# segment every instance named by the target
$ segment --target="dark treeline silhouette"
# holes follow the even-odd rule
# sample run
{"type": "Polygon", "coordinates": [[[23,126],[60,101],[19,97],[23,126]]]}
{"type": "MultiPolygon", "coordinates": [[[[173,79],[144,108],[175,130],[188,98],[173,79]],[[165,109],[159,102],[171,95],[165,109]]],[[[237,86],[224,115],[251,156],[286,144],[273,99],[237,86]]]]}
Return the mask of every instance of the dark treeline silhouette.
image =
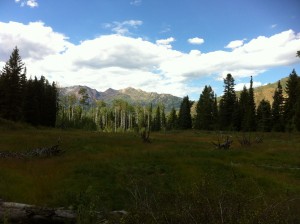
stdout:
{"type": "Polygon", "coordinates": [[[202,130],[219,130],[242,131],[261,131],[265,132],[272,131],[291,131],[296,130],[300,131],[300,78],[294,69],[289,76],[285,90],[286,94],[284,97],[282,86],[279,80],[273,96],[273,101],[272,106],[269,101],[263,99],[256,108],[255,104],[253,84],[253,80],[251,76],[249,89],[247,89],[245,85],[238,98],[234,88],[234,79],[231,74],[228,74],[224,80],[224,93],[217,107],[217,105],[213,90],[210,86],[206,86],[201,94],[196,107],[196,114],[193,127],[202,130]]]}
{"type": "Polygon", "coordinates": [[[56,122],[56,118],[58,107],[58,102],[57,89],[55,83],[50,84],[43,76],[39,79],[36,78],[27,80],[26,75],[26,68],[22,60],[17,47],[16,47],[0,73],[0,117],[8,120],[26,122],[35,125],[50,126],[54,127],[56,122]]]}

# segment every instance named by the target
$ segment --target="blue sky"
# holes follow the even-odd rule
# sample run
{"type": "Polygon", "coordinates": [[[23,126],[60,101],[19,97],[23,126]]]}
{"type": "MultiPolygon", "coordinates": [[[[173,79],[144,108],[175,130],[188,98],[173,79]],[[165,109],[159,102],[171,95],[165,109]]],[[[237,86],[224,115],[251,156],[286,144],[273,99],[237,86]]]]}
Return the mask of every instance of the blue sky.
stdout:
{"type": "Polygon", "coordinates": [[[295,57],[296,51],[300,49],[300,0],[206,0],[92,0],[88,1],[78,0],[0,0],[0,66],[2,67],[7,60],[14,46],[18,46],[23,60],[26,64],[29,77],[44,75],[51,81],[56,81],[61,86],[86,85],[103,92],[108,88],[121,89],[131,87],[162,93],[169,93],[179,96],[189,95],[193,99],[198,99],[204,85],[211,85],[217,94],[221,96],[223,89],[223,78],[228,73],[232,74],[236,82],[236,89],[241,89],[249,80],[252,74],[256,86],[263,85],[289,75],[293,68],[300,74],[300,59],[295,57]]]}

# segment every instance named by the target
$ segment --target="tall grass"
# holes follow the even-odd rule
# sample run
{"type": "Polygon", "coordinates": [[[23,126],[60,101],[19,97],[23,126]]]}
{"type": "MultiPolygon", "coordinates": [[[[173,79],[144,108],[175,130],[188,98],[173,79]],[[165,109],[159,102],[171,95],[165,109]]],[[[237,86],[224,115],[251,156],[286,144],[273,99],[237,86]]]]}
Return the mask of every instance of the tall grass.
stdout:
{"type": "Polygon", "coordinates": [[[299,204],[300,190],[300,135],[296,133],[289,134],[279,133],[264,134],[264,142],[246,148],[239,145],[234,136],[232,150],[215,150],[211,142],[216,140],[216,133],[194,131],[163,133],[152,133],[152,144],[144,144],[139,137],[133,133],[127,134],[115,134],[79,131],[64,131],[53,129],[24,129],[0,130],[0,150],[20,151],[43,146],[54,145],[60,137],[61,147],[66,151],[62,156],[40,159],[0,159],[0,198],[5,200],[54,207],[70,207],[81,212],[82,224],[94,216],[88,212],[93,210],[103,211],[111,222],[138,223],[295,223],[300,220],[299,204]],[[111,210],[128,210],[130,215],[117,217],[109,215],[111,210]]]}

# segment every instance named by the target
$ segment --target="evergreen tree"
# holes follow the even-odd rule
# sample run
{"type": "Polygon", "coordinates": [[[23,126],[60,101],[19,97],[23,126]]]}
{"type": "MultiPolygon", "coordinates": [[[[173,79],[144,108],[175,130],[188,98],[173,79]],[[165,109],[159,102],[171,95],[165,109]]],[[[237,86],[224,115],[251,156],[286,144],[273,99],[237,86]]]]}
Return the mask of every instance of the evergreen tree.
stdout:
{"type": "Polygon", "coordinates": [[[18,121],[22,119],[23,102],[25,90],[26,76],[26,70],[23,63],[17,47],[15,47],[9,59],[6,63],[1,73],[0,82],[0,116],[4,118],[9,120],[18,121]]]}
{"type": "Polygon", "coordinates": [[[219,129],[219,116],[218,105],[217,100],[217,96],[216,94],[214,98],[213,111],[213,120],[214,128],[212,129],[216,130],[219,129]]]}
{"type": "Polygon", "coordinates": [[[253,82],[252,76],[251,75],[250,84],[248,100],[248,105],[246,113],[246,118],[244,130],[247,131],[255,131],[256,129],[256,109],[254,97],[253,82]]]}
{"type": "Polygon", "coordinates": [[[167,124],[165,112],[165,108],[163,104],[162,106],[161,119],[161,128],[163,128],[165,130],[167,124]]]}
{"type": "Polygon", "coordinates": [[[273,130],[276,131],[284,131],[284,122],[283,118],[284,110],[283,105],[284,107],[284,100],[282,87],[280,81],[278,81],[277,87],[274,93],[272,107],[272,118],[273,130]]]}
{"type": "Polygon", "coordinates": [[[234,88],[234,84],[235,86],[234,80],[231,74],[227,74],[226,78],[224,80],[224,93],[220,101],[219,111],[220,123],[220,128],[224,130],[227,129],[231,129],[233,125],[233,116],[235,108],[236,98],[236,94],[234,88]]]}
{"type": "Polygon", "coordinates": [[[265,100],[262,100],[259,105],[257,109],[257,116],[258,130],[260,131],[267,132],[271,131],[272,125],[271,108],[270,102],[265,100]]]}
{"type": "Polygon", "coordinates": [[[180,108],[178,119],[178,124],[180,129],[188,129],[192,128],[192,121],[190,107],[191,109],[191,103],[188,96],[184,97],[182,102],[180,108]]]}
{"type": "Polygon", "coordinates": [[[293,70],[291,74],[290,73],[289,78],[287,82],[286,89],[287,97],[285,103],[284,110],[284,114],[285,122],[288,128],[288,129],[292,129],[293,125],[294,127],[294,122],[296,111],[297,102],[298,94],[298,88],[299,78],[295,70],[293,70]]]}
{"type": "Polygon", "coordinates": [[[170,131],[171,130],[177,129],[178,125],[178,120],[175,108],[173,107],[170,112],[168,116],[167,123],[167,127],[170,131]]]}
{"type": "Polygon", "coordinates": [[[214,127],[214,108],[215,102],[214,93],[211,87],[209,86],[205,86],[204,89],[201,94],[198,102],[196,108],[195,128],[203,130],[212,130],[214,127]]]}
{"type": "Polygon", "coordinates": [[[155,115],[153,125],[153,131],[160,131],[161,129],[161,117],[160,108],[161,107],[157,106],[155,115]]]}
{"type": "Polygon", "coordinates": [[[240,108],[240,114],[241,130],[246,131],[248,126],[247,123],[247,116],[246,116],[249,104],[249,93],[246,87],[247,86],[244,86],[240,96],[239,106],[240,108]]]}

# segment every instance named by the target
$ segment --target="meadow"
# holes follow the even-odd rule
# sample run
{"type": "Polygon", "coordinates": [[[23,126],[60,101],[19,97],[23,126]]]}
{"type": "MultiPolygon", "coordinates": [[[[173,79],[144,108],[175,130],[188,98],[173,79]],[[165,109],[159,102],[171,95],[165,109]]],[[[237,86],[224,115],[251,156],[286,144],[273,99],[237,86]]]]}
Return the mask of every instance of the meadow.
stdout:
{"type": "Polygon", "coordinates": [[[108,223],[300,223],[300,133],[251,133],[251,139],[263,135],[263,142],[242,148],[237,139],[240,133],[224,133],[232,136],[233,144],[229,150],[216,150],[211,141],[217,141],[218,134],[214,132],[188,131],[175,131],[163,133],[151,133],[151,143],[143,143],[137,133],[105,133],[69,130],[20,127],[0,129],[0,151],[24,151],[43,146],[54,145],[60,138],[60,147],[65,151],[61,155],[49,158],[34,158],[20,159],[12,158],[0,159],[0,199],[4,200],[50,207],[65,207],[80,211],[82,216],[81,223],[96,223],[90,211],[102,211],[108,223]],[[127,216],[111,217],[110,211],[123,210],[128,212],[127,216]]]}

